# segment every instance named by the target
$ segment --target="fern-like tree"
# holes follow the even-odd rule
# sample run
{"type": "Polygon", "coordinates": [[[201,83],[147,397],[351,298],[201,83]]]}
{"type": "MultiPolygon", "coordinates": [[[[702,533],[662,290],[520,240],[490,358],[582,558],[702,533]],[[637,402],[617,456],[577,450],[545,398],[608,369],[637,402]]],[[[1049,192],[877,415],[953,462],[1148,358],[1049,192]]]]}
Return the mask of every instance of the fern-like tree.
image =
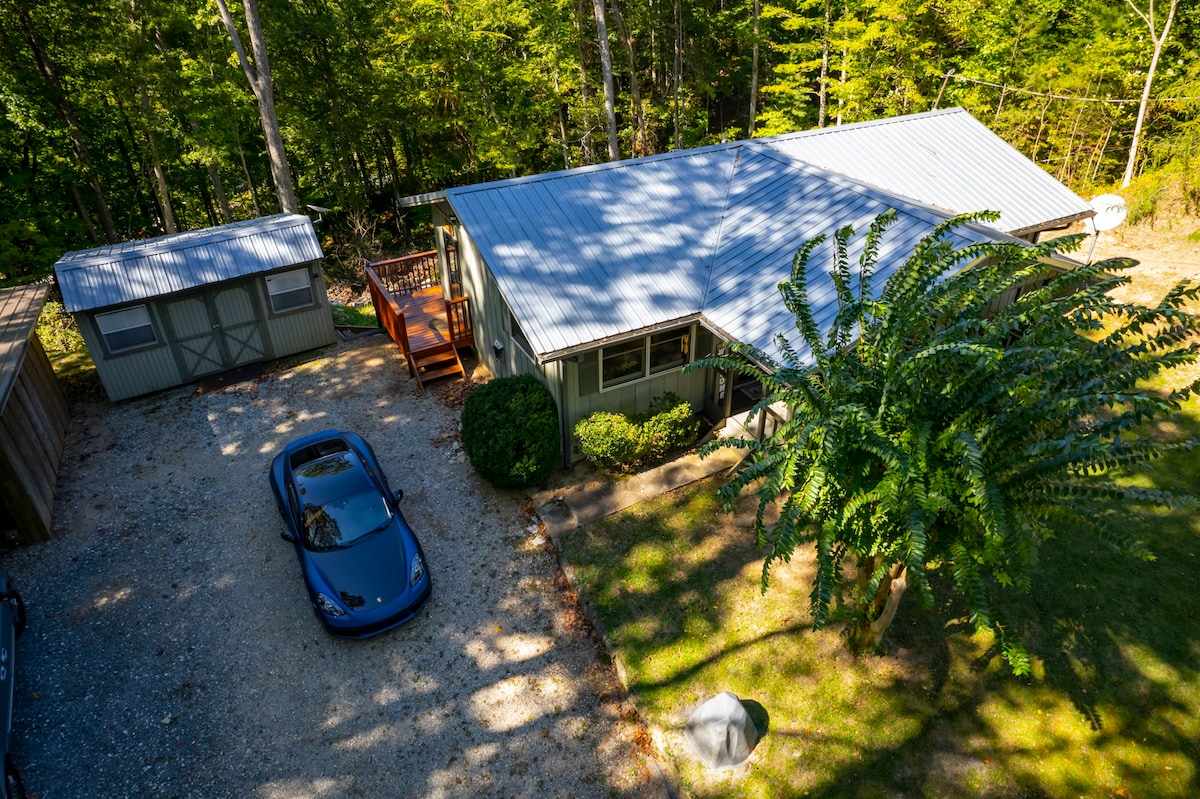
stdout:
{"type": "Polygon", "coordinates": [[[1136,558],[1152,558],[1143,543],[1124,535],[1119,522],[1095,510],[1102,499],[1175,506],[1192,500],[1105,479],[1107,469],[1151,460],[1173,446],[1137,435],[1147,420],[1175,412],[1197,384],[1166,395],[1144,388],[1149,377],[1197,359],[1196,319],[1183,308],[1200,290],[1182,282],[1153,308],[1116,301],[1108,292],[1127,281],[1128,260],[1111,260],[1064,271],[1048,266],[1058,251],[1078,248],[1078,237],[1043,244],[985,243],[956,248],[946,235],[962,222],[995,219],[986,213],[952,219],[927,236],[877,293],[871,288],[881,239],[894,215],[885,213],[873,222],[854,270],[847,254],[853,230],[846,226],[834,236],[832,277],[838,299],[836,316],[825,331],[818,324],[809,295],[809,259],[823,238],[811,240],[795,254],[790,278],[778,286],[804,346],[778,335],[779,359],[748,345],[734,344],[730,355],[696,363],[759,377],[767,390],[754,412],[781,401],[793,412],[763,441],[732,439],[708,445],[746,448],[749,457],[719,492],[729,506],[744,489],[757,490],[756,535],[767,551],[761,590],[767,590],[771,565],[810,545],[817,559],[810,599],[815,628],[828,623],[832,609],[845,608],[851,646],[861,652],[878,646],[907,590],[927,607],[933,602],[933,571],[946,573],[977,631],[991,631],[1015,673],[1028,673],[1031,661],[1000,606],[1007,590],[1028,590],[1039,549],[1052,536],[1091,536],[1136,558]]]}

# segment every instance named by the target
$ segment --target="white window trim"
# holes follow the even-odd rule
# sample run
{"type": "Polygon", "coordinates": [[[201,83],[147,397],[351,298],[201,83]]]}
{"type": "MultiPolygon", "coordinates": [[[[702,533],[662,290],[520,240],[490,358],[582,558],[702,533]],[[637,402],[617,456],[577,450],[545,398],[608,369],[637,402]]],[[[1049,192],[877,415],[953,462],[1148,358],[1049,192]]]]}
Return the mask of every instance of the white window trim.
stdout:
{"type": "Polygon", "coordinates": [[[106,351],[111,354],[121,354],[155,346],[159,344],[159,338],[153,322],[153,318],[146,304],[139,304],[114,311],[110,311],[96,314],[94,318],[106,351]],[[128,346],[115,348],[111,345],[109,335],[139,328],[149,328],[152,337],[151,341],[138,343],[128,346]],[[104,317],[114,317],[140,309],[145,316],[145,323],[131,324],[105,330],[104,317]]]}
{"type": "Polygon", "coordinates": [[[313,307],[317,304],[316,295],[312,285],[312,280],[307,266],[299,269],[295,269],[268,275],[264,278],[264,283],[272,315],[279,315],[313,307]],[[277,296],[299,291],[301,281],[297,280],[297,285],[287,287],[277,291],[272,291],[272,281],[282,278],[289,278],[295,275],[303,275],[303,285],[307,288],[309,297],[307,303],[296,305],[281,309],[276,307],[275,300],[277,296]]]}
{"type": "MultiPolygon", "coordinates": [[[[597,368],[599,375],[599,393],[619,390],[638,383],[672,373],[680,371],[695,360],[695,325],[688,325],[675,328],[667,328],[642,337],[643,366],[641,376],[629,379],[609,386],[605,386],[604,373],[604,347],[600,347],[597,364],[597,368]],[[674,331],[681,330],[683,334],[688,336],[688,351],[687,356],[683,364],[654,372],[649,372],[650,340],[652,335],[674,331]]],[[[619,342],[614,342],[613,346],[627,344],[638,339],[627,339],[619,342]]]]}

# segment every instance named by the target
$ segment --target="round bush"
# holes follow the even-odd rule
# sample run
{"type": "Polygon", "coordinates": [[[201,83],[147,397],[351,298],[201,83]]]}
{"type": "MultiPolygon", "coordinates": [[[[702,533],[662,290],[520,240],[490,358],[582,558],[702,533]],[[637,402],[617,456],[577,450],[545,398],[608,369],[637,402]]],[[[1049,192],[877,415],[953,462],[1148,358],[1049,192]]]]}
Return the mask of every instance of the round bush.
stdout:
{"type": "Polygon", "coordinates": [[[580,421],[574,429],[580,453],[593,463],[610,471],[627,472],[661,461],[672,451],[690,446],[695,441],[700,426],[688,401],[669,392],[652,399],[647,413],[630,417],[620,413],[596,412],[580,421]]]}
{"type": "Polygon", "coordinates": [[[544,480],[561,460],[561,435],[557,408],[549,391],[531,375],[499,378],[477,387],[468,394],[462,412],[462,440],[464,449],[474,469],[480,476],[499,487],[520,488],[536,484],[544,480]]]}

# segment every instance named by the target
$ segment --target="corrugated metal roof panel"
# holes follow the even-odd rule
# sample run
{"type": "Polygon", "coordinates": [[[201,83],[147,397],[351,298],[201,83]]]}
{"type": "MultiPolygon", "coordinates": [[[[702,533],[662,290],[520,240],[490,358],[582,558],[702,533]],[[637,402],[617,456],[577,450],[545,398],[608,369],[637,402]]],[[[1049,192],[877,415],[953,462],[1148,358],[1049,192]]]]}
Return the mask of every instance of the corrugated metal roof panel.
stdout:
{"type": "Polygon", "coordinates": [[[122,243],[67,253],[54,265],[66,308],[71,313],[146,299],[320,259],[323,255],[310,219],[300,214],[280,214],[272,216],[150,239],[122,243]]]}
{"type": "Polygon", "coordinates": [[[988,209],[1001,212],[995,227],[1015,235],[1056,227],[1068,221],[1089,217],[1095,212],[1088,204],[960,107],[848,125],[818,129],[758,140],[768,147],[807,162],[958,214],[988,209]]]}
{"type": "MultiPolygon", "coordinates": [[[[770,350],[775,333],[791,333],[794,320],[778,300],[777,283],[789,276],[792,255],[803,242],[851,223],[863,235],[876,216],[888,208],[897,208],[900,218],[887,235],[881,252],[879,284],[902,263],[916,242],[950,214],[796,160],[754,141],[450,190],[447,196],[537,353],[543,358],[663,323],[701,315],[737,339],[770,350]]],[[[811,289],[822,325],[836,312],[831,287],[814,278],[811,289]]],[[[959,241],[1009,238],[988,227],[961,230],[959,241]]],[[[818,251],[811,260],[815,271],[829,263],[828,251],[818,251]]]]}
{"type": "MultiPolygon", "coordinates": [[[[951,214],[898,197],[841,176],[830,174],[810,165],[794,162],[770,151],[747,147],[732,183],[728,213],[717,250],[704,303],[705,318],[736,339],[777,355],[774,336],[782,334],[799,352],[803,352],[793,316],[782,303],[777,290],[779,282],[790,278],[792,257],[800,246],[819,235],[827,238],[811,255],[808,263],[809,295],[818,328],[827,330],[838,310],[829,271],[833,263],[832,239],[836,231],[847,224],[856,230],[849,249],[850,263],[858,263],[867,230],[878,215],[893,207],[898,215],[883,237],[873,284],[878,289],[907,259],[916,244],[951,214]]],[[[959,227],[952,238],[958,247],[976,241],[1013,239],[984,226],[959,227]]]]}
{"type": "Polygon", "coordinates": [[[448,190],[447,197],[493,274],[528,339],[539,353],[553,352],[699,313],[705,272],[715,241],[736,149],[710,148],[539,176],[448,190]]]}

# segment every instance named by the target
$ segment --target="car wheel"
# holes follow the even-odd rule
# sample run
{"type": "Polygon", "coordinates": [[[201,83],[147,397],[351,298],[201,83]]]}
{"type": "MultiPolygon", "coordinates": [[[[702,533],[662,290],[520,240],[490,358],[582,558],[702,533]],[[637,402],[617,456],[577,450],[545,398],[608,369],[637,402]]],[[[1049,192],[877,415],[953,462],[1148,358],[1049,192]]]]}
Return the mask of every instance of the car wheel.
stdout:
{"type": "Polygon", "coordinates": [[[11,755],[6,755],[4,761],[4,779],[6,791],[6,796],[10,799],[28,799],[28,793],[26,789],[20,772],[12,758],[11,755]]]}
{"type": "Polygon", "coordinates": [[[3,597],[9,603],[11,607],[14,632],[14,637],[20,637],[26,627],[27,617],[25,605],[21,596],[16,590],[10,588],[9,593],[3,597]]]}

